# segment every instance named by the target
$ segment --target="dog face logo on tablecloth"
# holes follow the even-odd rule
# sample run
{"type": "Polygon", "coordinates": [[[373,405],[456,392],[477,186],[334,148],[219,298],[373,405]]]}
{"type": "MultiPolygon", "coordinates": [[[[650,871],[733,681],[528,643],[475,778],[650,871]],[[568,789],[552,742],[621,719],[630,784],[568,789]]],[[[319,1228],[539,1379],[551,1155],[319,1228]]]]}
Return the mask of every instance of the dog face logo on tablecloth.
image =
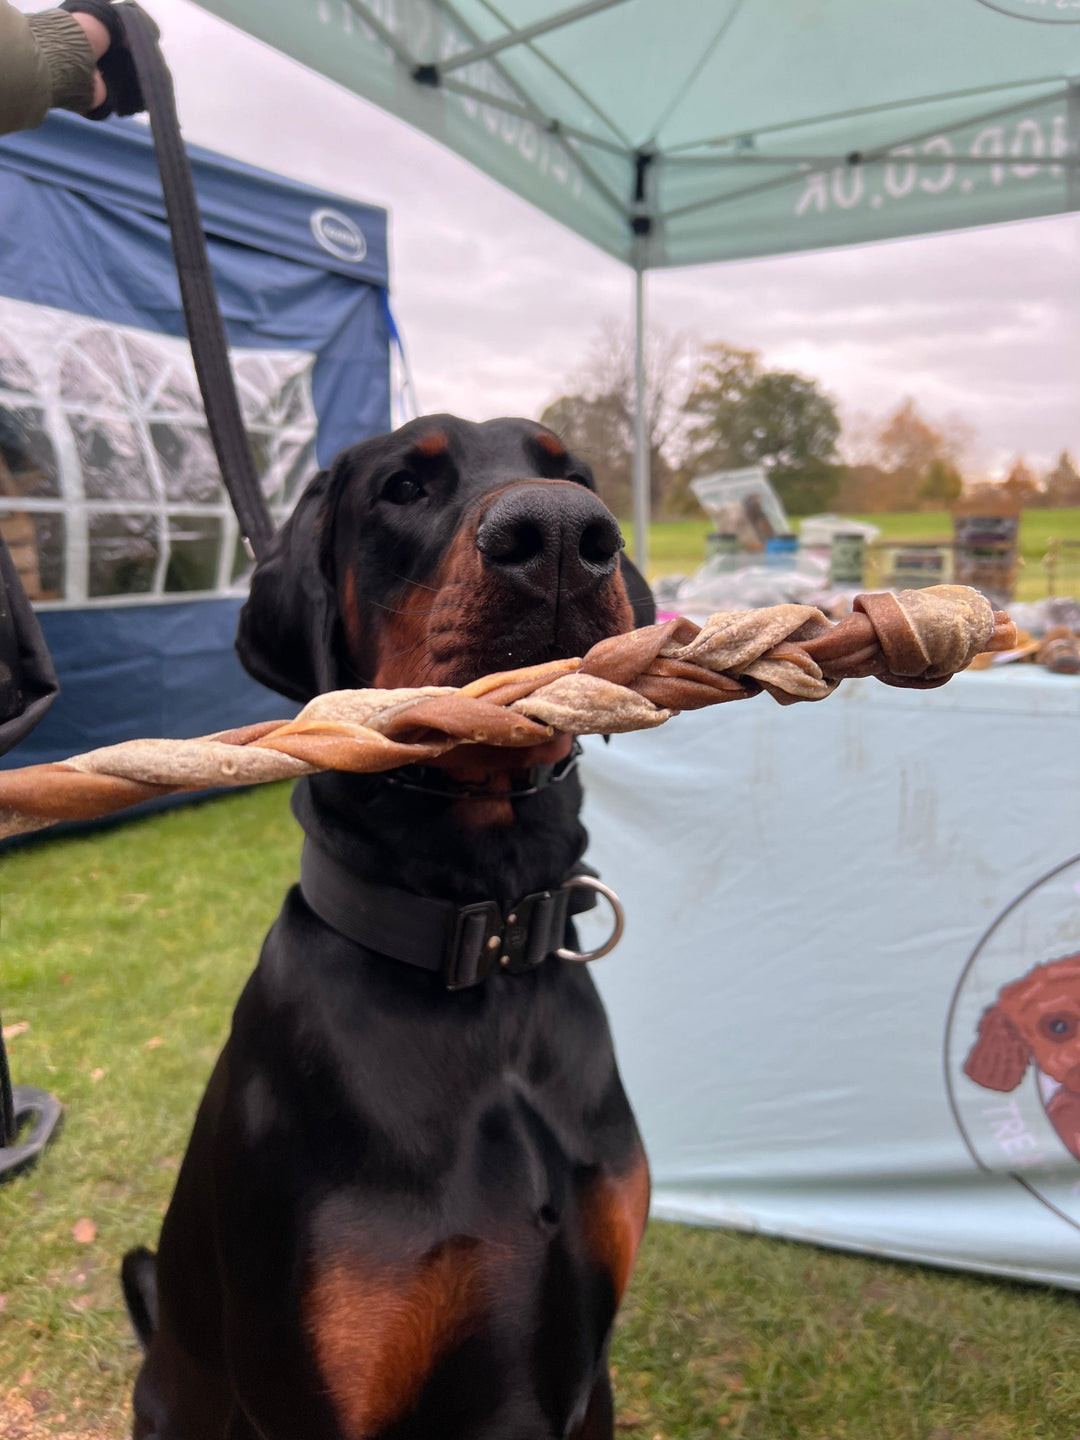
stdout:
{"type": "Polygon", "coordinates": [[[1035,1069],[1039,1092],[1052,1126],[1071,1155],[1080,1161],[1080,953],[1033,967],[1026,975],[999,990],[998,1000],[981,1015],[977,1038],[964,1063],[964,1074],[987,1090],[1008,1093],[1015,1091],[1032,1065],[1035,1069]]]}
{"type": "Polygon", "coordinates": [[[1060,1218],[1080,1228],[1080,864],[1078,855],[1049,871],[1015,897],[991,923],[968,957],[951,998],[945,1038],[945,1077],[949,1104],[960,1135],[978,1169],[1016,1181],[1033,1200],[1040,1201],[1060,1218]]]}

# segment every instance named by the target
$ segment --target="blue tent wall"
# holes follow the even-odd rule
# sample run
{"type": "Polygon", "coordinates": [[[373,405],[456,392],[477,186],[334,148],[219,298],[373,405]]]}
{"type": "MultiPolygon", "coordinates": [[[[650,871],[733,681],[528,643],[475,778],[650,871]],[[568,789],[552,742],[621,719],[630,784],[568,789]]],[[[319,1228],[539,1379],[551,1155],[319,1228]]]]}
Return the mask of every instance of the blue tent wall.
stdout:
{"type": "Polygon", "coordinates": [[[298,707],[254,682],[239,665],[233,646],[240,600],[233,597],[149,606],[123,606],[48,612],[40,617],[61,683],[61,694],[39,727],[0,763],[5,767],[45,763],[125,739],[202,735],[256,721],[293,715],[298,707]]]}
{"type": "MultiPolygon", "coordinates": [[[[318,421],[317,458],[322,465],[348,445],[391,427],[385,211],[322,193],[192,146],[195,181],[230,345],[247,350],[300,350],[315,354],[310,391],[318,421]]],[[[152,144],[146,127],[129,121],[98,125],[55,114],[39,130],[0,140],[0,296],[162,335],[184,336],[183,319],[152,144]]],[[[96,602],[84,609],[46,605],[38,610],[61,679],[62,695],[38,730],[0,765],[34,764],[137,735],[191,735],[289,713],[292,707],[245,676],[231,648],[240,596],[223,594],[191,600],[178,596],[145,604],[96,602]]]]}
{"type": "MultiPolygon", "coordinates": [[[[313,388],[320,423],[319,458],[324,465],[344,446],[390,427],[389,334],[382,295],[388,283],[385,211],[304,187],[197,147],[190,148],[197,192],[230,345],[253,348],[301,346],[317,351],[313,388]],[[363,258],[347,261],[318,246],[312,231],[311,217],[327,208],[347,217],[364,237],[363,258]]],[[[0,294],[178,337],[185,333],[167,226],[149,131],[135,122],[110,121],[102,126],[54,113],[40,129],[0,139],[0,294]]]]}

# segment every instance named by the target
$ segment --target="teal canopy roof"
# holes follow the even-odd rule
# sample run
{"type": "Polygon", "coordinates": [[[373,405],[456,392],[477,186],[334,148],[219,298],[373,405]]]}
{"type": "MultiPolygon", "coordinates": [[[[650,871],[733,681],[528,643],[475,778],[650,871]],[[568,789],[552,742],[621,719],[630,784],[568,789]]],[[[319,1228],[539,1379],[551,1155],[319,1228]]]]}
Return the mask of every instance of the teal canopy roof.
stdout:
{"type": "Polygon", "coordinates": [[[689,264],[853,243],[1056,213],[1078,208],[1080,115],[1080,0],[582,0],[202,0],[206,8],[428,133],[610,254],[643,268],[689,264]]]}

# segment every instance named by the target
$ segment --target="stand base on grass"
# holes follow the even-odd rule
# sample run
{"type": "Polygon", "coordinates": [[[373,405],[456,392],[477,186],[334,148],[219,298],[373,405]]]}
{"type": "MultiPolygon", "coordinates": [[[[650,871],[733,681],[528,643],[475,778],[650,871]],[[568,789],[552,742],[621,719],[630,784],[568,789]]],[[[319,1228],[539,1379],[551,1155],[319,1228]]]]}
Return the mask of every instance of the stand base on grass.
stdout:
{"type": "Polygon", "coordinates": [[[62,1117],[62,1105],[53,1095],[35,1087],[15,1085],[12,1089],[16,1143],[0,1147],[0,1183],[30,1168],[38,1159],[56,1132],[62,1117]]]}

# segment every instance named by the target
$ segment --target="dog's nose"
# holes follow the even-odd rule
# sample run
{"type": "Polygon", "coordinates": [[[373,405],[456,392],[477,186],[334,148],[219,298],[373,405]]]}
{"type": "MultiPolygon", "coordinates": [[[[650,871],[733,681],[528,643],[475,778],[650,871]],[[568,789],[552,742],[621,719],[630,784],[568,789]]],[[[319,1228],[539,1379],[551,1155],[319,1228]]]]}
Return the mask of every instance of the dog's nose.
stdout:
{"type": "Polygon", "coordinates": [[[574,483],[546,483],[516,485],[494,501],[478,529],[476,542],[487,566],[503,575],[514,586],[537,598],[575,597],[586,593],[614,574],[623,540],[616,519],[593,493],[574,483]]]}

